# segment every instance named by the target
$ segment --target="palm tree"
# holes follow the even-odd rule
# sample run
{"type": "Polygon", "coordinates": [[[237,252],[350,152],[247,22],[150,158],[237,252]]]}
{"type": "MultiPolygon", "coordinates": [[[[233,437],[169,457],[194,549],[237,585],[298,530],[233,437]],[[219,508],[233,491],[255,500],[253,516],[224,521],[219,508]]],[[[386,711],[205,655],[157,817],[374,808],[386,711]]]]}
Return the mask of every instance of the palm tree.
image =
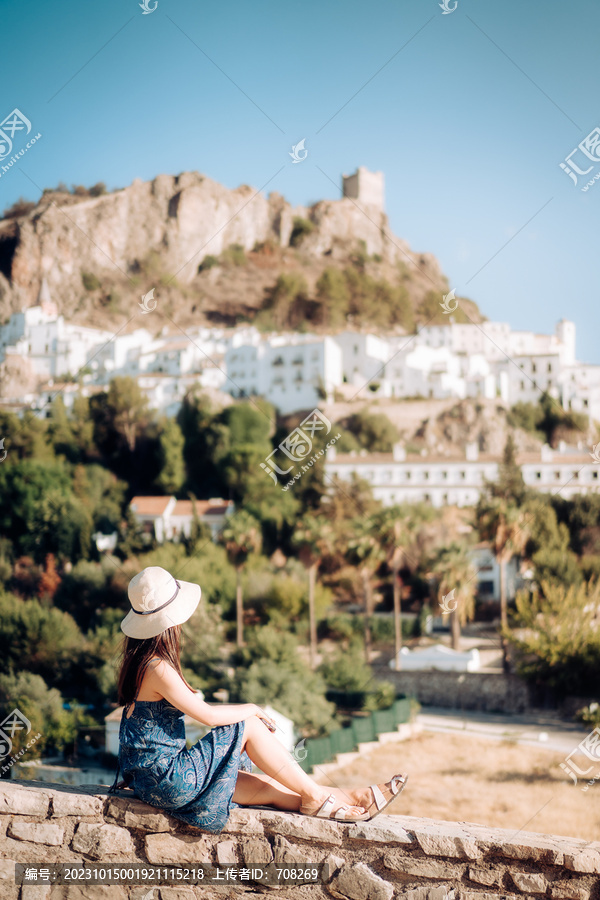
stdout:
{"type": "Polygon", "coordinates": [[[522,554],[529,538],[528,522],[529,518],[526,507],[513,504],[498,496],[482,496],[475,509],[476,525],[481,539],[489,542],[499,567],[500,581],[501,635],[504,671],[509,672],[507,635],[508,625],[506,583],[506,566],[513,556],[522,554]]]}
{"type": "Polygon", "coordinates": [[[366,662],[370,663],[372,641],[371,622],[373,603],[373,592],[372,579],[374,574],[385,557],[382,545],[379,540],[379,535],[373,521],[360,519],[351,523],[352,533],[347,546],[350,561],[358,564],[359,572],[362,581],[364,604],[365,654],[366,662]]]}
{"type": "Polygon", "coordinates": [[[431,516],[433,510],[421,504],[410,506],[397,506],[385,509],[374,517],[381,544],[385,553],[388,565],[392,569],[394,616],[395,648],[395,668],[399,671],[401,663],[400,653],[402,646],[401,609],[401,594],[402,584],[400,570],[415,559],[423,526],[431,516]]]}
{"type": "Polygon", "coordinates": [[[333,545],[334,535],[332,526],[324,517],[307,514],[298,521],[292,540],[293,544],[299,549],[299,557],[308,572],[308,596],[310,647],[310,665],[313,669],[316,664],[317,642],[317,630],[315,610],[315,592],[318,569],[322,558],[333,545]]]}
{"type": "Polygon", "coordinates": [[[236,642],[238,647],[243,646],[243,607],[242,574],[244,567],[251,552],[259,553],[262,545],[262,537],[259,522],[250,514],[243,510],[234,515],[226,524],[221,535],[221,540],[225,548],[230,563],[235,567],[236,575],[236,642]]]}
{"type": "Polygon", "coordinates": [[[450,612],[451,618],[451,643],[454,650],[460,650],[460,640],[461,626],[474,618],[475,606],[475,597],[477,588],[476,571],[470,559],[467,546],[461,543],[453,542],[447,547],[440,549],[433,560],[433,573],[437,577],[439,595],[442,599],[441,607],[445,613],[450,612]]]}

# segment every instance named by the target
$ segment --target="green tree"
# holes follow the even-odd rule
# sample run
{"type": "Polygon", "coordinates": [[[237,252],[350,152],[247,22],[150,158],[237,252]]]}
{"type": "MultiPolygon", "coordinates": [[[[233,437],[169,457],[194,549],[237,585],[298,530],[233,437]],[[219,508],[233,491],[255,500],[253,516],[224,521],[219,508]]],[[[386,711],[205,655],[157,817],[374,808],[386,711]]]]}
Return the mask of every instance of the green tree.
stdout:
{"type": "Polygon", "coordinates": [[[394,444],[399,440],[400,436],[397,428],[384,413],[371,413],[364,407],[357,413],[352,414],[343,424],[354,436],[360,445],[371,452],[391,452],[394,444]]]}
{"type": "Polygon", "coordinates": [[[400,653],[402,646],[401,595],[403,583],[401,576],[402,569],[417,567],[421,554],[420,540],[424,525],[433,517],[433,508],[424,504],[406,504],[387,508],[373,516],[373,522],[378,534],[388,565],[392,572],[394,621],[395,659],[395,666],[398,671],[401,665],[400,653]]]}
{"type": "Polygon", "coordinates": [[[363,588],[364,616],[364,641],[366,662],[370,664],[372,643],[371,620],[373,612],[373,578],[375,574],[385,557],[384,551],[377,532],[370,521],[355,518],[351,524],[351,534],[347,547],[348,558],[350,562],[357,565],[363,588]]]}
{"type": "Polygon", "coordinates": [[[147,422],[147,401],[140,388],[136,379],[128,376],[115,376],[110,383],[107,398],[107,408],[114,428],[125,440],[130,452],[134,450],[137,437],[143,424],[147,422]]]}
{"type": "Polygon", "coordinates": [[[262,538],[258,521],[244,510],[240,510],[229,519],[222,532],[221,539],[225,548],[230,563],[234,566],[236,574],[236,639],[238,648],[243,645],[243,601],[242,574],[249,555],[260,551],[262,543],[262,538]]]}
{"type": "Polygon", "coordinates": [[[156,486],[167,494],[176,494],[182,486],[185,476],[183,453],[184,443],[184,436],[177,422],[171,418],[164,417],[159,424],[159,458],[160,472],[156,480],[156,486]]]}
{"type": "Polygon", "coordinates": [[[289,632],[281,631],[269,626],[253,630],[246,648],[241,652],[234,682],[233,689],[240,701],[253,702],[262,705],[268,704],[291,719],[305,737],[324,733],[336,726],[334,705],[325,699],[325,685],[322,678],[308,667],[299,654],[297,641],[289,632]]]}
{"type": "Polygon", "coordinates": [[[476,571],[471,561],[468,548],[464,543],[452,542],[449,546],[439,549],[433,560],[433,572],[438,582],[438,593],[442,600],[439,605],[443,611],[450,610],[450,615],[452,647],[455,651],[460,649],[460,640],[461,626],[473,620],[475,612],[475,597],[477,588],[476,571]]]}
{"type": "Polygon", "coordinates": [[[509,671],[507,638],[508,626],[507,598],[506,589],[506,566],[513,556],[521,554],[526,546],[528,538],[529,517],[526,510],[501,498],[482,494],[475,509],[475,521],[481,540],[489,542],[499,567],[500,577],[501,636],[504,670],[509,671]]]}
{"type": "Polygon", "coordinates": [[[330,523],[323,517],[308,513],[298,521],[293,537],[293,544],[297,549],[300,560],[307,571],[308,577],[309,640],[310,646],[310,665],[313,669],[316,663],[317,647],[317,624],[315,610],[315,599],[317,575],[322,556],[329,551],[335,540],[334,532],[330,523]]]}
{"type": "Polygon", "coordinates": [[[335,329],[344,325],[347,317],[350,297],[346,280],[342,272],[335,268],[326,268],[318,280],[316,286],[316,298],[320,308],[319,317],[322,325],[329,329],[335,329]]]}
{"type": "Polygon", "coordinates": [[[40,757],[46,748],[60,751],[75,740],[77,731],[78,719],[86,718],[92,724],[88,717],[78,716],[75,712],[64,709],[64,698],[56,688],[49,688],[41,676],[27,671],[22,671],[18,673],[0,674],[0,707],[7,713],[16,707],[31,723],[31,732],[16,731],[12,739],[12,757],[22,752],[24,762],[40,757]],[[40,737],[28,746],[39,733],[40,737]]]}
{"type": "Polygon", "coordinates": [[[568,587],[564,585],[543,582],[536,593],[519,592],[516,599],[517,629],[508,637],[516,649],[519,673],[543,691],[550,689],[559,699],[569,695],[597,698],[597,686],[600,681],[600,629],[598,625],[598,611],[600,607],[600,580],[568,587]]]}

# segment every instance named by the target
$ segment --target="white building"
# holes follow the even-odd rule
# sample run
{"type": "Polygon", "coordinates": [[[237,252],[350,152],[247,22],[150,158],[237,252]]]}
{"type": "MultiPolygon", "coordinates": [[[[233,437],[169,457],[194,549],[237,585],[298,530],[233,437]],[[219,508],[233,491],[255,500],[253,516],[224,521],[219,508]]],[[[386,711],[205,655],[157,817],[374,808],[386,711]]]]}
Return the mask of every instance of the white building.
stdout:
{"type": "MultiPolygon", "coordinates": [[[[406,454],[401,445],[396,445],[393,453],[365,453],[337,454],[335,447],[329,448],[325,463],[325,471],[329,477],[349,481],[355,476],[366,481],[371,485],[374,497],[386,506],[407,502],[430,502],[435,508],[446,505],[471,506],[476,504],[485,482],[497,480],[501,458],[485,454],[479,454],[476,444],[468,444],[463,456],[406,454]]],[[[540,454],[528,453],[517,457],[526,486],[542,491],[560,494],[568,500],[580,493],[597,493],[600,488],[599,464],[594,464],[588,450],[574,450],[563,445],[557,452],[545,445],[540,454]]]]}
{"type": "Polygon", "coordinates": [[[283,414],[316,407],[323,399],[332,400],[334,388],[342,383],[342,351],[334,338],[328,337],[320,338],[310,335],[273,335],[262,342],[229,347],[225,360],[228,381],[224,387],[235,397],[262,396],[283,414]]]}
{"type": "Polygon", "coordinates": [[[130,503],[130,507],[140,525],[149,536],[154,536],[159,543],[168,540],[178,540],[181,536],[190,537],[194,515],[194,504],[200,521],[210,527],[213,540],[225,525],[227,517],[233,513],[234,509],[233,501],[216,498],[195,501],[187,500],[177,500],[172,496],[134,496],[130,503]]]}

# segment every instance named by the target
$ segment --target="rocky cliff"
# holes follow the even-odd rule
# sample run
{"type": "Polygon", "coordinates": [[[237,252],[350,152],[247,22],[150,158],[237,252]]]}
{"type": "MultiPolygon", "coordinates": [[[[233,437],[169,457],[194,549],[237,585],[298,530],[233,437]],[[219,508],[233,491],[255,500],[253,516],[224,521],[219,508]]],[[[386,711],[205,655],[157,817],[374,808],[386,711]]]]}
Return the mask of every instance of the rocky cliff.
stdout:
{"type": "MultiPolygon", "coordinates": [[[[319,202],[308,208],[291,206],[280,194],[272,193],[267,197],[245,184],[232,191],[196,172],[186,172],[178,176],[162,175],[147,183],[137,179],[127,188],[99,196],[74,195],[64,191],[46,191],[34,209],[15,210],[0,222],[0,319],[5,319],[11,312],[35,303],[44,276],[60,312],[72,320],[91,325],[123,324],[137,309],[140,294],[160,284],[165,309],[183,326],[187,320],[235,322],[241,318],[249,319],[263,305],[265,294],[282,272],[301,272],[311,290],[325,267],[344,267],[359,248],[370,275],[405,287],[416,310],[428,292],[448,291],[448,285],[433,255],[413,253],[405,242],[391,234],[387,217],[378,207],[365,207],[350,199],[319,202]],[[201,266],[208,256],[213,264],[230,247],[243,248],[242,264],[201,266]],[[311,225],[298,241],[292,235],[298,217],[311,225]]],[[[474,303],[470,312],[480,320],[474,303]]]]}

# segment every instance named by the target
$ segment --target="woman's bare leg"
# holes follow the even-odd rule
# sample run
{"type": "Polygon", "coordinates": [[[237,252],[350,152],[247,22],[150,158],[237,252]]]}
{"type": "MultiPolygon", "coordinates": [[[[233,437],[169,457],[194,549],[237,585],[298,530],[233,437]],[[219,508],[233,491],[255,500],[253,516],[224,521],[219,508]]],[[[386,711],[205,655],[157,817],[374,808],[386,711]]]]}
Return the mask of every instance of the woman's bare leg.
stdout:
{"type": "MultiPolygon", "coordinates": [[[[300,805],[312,808],[318,808],[332,792],[325,787],[319,785],[306,773],[302,769],[297,762],[257,716],[253,716],[244,722],[243,747],[252,761],[268,776],[276,781],[290,792],[299,795],[300,805]]],[[[347,815],[361,815],[364,811],[364,807],[350,806],[347,815]]]]}
{"type": "Polygon", "coordinates": [[[239,771],[237,781],[232,800],[241,805],[265,805],[288,811],[298,811],[301,803],[300,795],[287,789],[266,775],[250,773],[239,771]]]}

